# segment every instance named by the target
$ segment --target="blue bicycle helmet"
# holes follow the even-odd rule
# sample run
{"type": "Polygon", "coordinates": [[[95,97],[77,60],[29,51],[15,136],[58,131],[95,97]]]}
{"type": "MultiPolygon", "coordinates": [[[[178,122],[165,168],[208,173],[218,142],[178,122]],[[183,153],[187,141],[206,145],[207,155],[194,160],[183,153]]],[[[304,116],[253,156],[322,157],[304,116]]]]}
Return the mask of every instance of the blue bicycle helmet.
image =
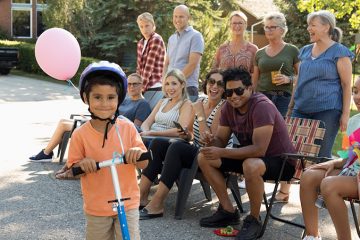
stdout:
{"type": "Polygon", "coordinates": [[[97,116],[90,111],[90,102],[88,102],[89,106],[89,110],[92,119],[98,119],[102,121],[108,121],[106,125],[104,136],[103,147],[107,138],[107,131],[109,123],[114,124],[116,119],[119,115],[119,107],[123,101],[126,96],[127,88],[127,78],[125,74],[119,65],[106,61],[102,61],[94,63],[90,64],[81,74],[79,84],[80,96],[83,102],[85,102],[84,97],[84,93],[87,85],[94,79],[99,76],[103,76],[112,79],[117,84],[119,88],[118,99],[118,104],[117,109],[112,119],[110,118],[104,119],[97,116]]]}
{"type": "Polygon", "coordinates": [[[84,101],[83,95],[85,87],[88,83],[88,79],[97,74],[103,73],[105,74],[109,74],[113,76],[115,81],[119,84],[121,91],[122,94],[118,96],[119,98],[119,105],[122,103],[126,95],[127,87],[127,78],[125,74],[119,65],[115,63],[111,63],[107,61],[99,61],[101,62],[96,62],[91,64],[85,68],[80,77],[79,86],[81,99],[84,101]]]}

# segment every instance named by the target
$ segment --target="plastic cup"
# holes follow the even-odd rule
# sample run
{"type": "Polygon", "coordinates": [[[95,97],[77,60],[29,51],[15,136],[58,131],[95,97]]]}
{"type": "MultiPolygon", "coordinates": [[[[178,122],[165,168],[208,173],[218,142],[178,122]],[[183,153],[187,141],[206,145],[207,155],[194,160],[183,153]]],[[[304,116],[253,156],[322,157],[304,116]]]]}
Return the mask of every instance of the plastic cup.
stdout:
{"type": "Polygon", "coordinates": [[[272,71],[271,74],[272,84],[276,84],[277,83],[276,78],[277,75],[282,73],[279,71],[272,71]]]}

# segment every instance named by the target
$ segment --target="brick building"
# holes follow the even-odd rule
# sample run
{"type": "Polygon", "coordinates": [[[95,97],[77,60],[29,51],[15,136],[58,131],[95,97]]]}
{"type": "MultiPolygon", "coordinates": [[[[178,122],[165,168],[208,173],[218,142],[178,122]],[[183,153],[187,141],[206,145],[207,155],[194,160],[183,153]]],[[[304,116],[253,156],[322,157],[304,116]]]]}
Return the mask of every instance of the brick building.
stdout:
{"type": "Polygon", "coordinates": [[[0,0],[0,29],[4,32],[9,36],[16,38],[29,38],[27,39],[35,38],[41,34],[44,30],[44,27],[42,23],[42,12],[46,5],[46,0],[0,0]]]}

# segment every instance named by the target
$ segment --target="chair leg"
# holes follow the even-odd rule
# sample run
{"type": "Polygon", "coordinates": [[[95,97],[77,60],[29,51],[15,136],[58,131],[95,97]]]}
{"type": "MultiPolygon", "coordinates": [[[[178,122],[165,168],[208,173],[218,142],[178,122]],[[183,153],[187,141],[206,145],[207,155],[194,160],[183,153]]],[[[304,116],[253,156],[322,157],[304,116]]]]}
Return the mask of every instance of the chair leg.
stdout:
{"type": "Polygon", "coordinates": [[[354,208],[354,204],[351,200],[350,203],[350,204],[353,217],[355,226],[356,228],[357,233],[360,239],[360,231],[358,217],[356,213],[355,206],[354,208]]]}
{"type": "Polygon", "coordinates": [[[200,180],[200,183],[203,189],[205,196],[208,201],[211,201],[212,199],[210,185],[208,184],[209,183],[203,180],[200,180]]]}
{"type": "Polygon", "coordinates": [[[192,183],[196,173],[197,172],[193,173],[192,169],[183,169],[180,174],[179,180],[178,183],[178,190],[176,203],[175,212],[175,219],[182,219],[184,212],[186,204],[192,185],[192,183]]]}
{"type": "Polygon", "coordinates": [[[60,150],[60,154],[59,163],[60,165],[63,161],[64,155],[66,151],[67,146],[70,138],[71,133],[72,132],[68,131],[64,133],[62,138],[61,145],[59,145],[60,150]]]}
{"type": "Polygon", "coordinates": [[[243,208],[242,203],[240,192],[238,184],[238,177],[233,175],[229,175],[226,182],[228,189],[229,187],[231,191],[234,199],[240,212],[243,213],[245,212],[243,208]]]}

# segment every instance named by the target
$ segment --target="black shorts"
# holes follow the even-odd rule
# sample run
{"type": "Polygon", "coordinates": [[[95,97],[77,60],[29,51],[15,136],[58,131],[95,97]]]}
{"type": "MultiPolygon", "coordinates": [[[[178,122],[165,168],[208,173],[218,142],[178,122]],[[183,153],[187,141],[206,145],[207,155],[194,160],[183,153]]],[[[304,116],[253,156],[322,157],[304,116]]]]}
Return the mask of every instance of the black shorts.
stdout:
{"type": "MultiPolygon", "coordinates": [[[[281,168],[283,162],[283,158],[279,157],[263,157],[261,158],[265,164],[266,168],[266,170],[263,176],[262,176],[264,180],[276,180],[278,179],[281,168]]],[[[238,160],[226,158],[221,158],[222,163],[220,167],[220,170],[225,173],[228,172],[234,172],[243,174],[243,168],[242,166],[243,160],[238,160]]],[[[284,169],[283,175],[281,180],[286,181],[290,181],[293,176],[295,172],[295,167],[291,164],[288,162],[286,162],[284,169]]]]}

